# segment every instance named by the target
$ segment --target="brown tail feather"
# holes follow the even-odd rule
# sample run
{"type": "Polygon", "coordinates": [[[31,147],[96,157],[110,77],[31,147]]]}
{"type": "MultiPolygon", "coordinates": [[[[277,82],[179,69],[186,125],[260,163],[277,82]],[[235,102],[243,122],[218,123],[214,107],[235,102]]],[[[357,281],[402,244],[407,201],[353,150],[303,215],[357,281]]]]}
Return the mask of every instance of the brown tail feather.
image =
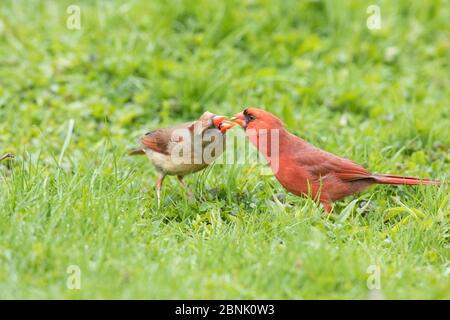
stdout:
{"type": "Polygon", "coordinates": [[[424,179],[418,178],[420,177],[400,176],[392,175],[374,174],[372,176],[376,182],[376,183],[383,184],[391,184],[398,185],[396,184],[405,185],[440,185],[441,182],[438,180],[424,179]]]}
{"type": "Polygon", "coordinates": [[[136,150],[132,150],[128,151],[128,155],[138,155],[145,154],[145,151],[142,149],[134,149],[136,150]]]}

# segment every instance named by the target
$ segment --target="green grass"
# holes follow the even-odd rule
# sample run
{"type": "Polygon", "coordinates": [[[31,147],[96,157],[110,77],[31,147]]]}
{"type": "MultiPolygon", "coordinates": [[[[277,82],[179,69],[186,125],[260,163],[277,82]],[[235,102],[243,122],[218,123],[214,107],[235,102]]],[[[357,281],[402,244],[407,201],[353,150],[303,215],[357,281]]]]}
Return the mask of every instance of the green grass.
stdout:
{"type": "Polygon", "coordinates": [[[357,196],[336,203],[334,215],[326,219],[313,202],[287,194],[285,203],[274,202],[274,196],[284,192],[272,175],[259,175],[261,165],[218,165],[186,179],[200,199],[190,203],[173,177],[165,182],[162,209],[157,210],[154,189],[155,171],[144,157],[126,157],[126,150],[136,145],[136,138],[146,130],[196,118],[205,110],[222,114],[233,114],[248,106],[261,106],[282,118],[292,132],[326,150],[350,158],[376,172],[448,179],[450,154],[450,67],[450,8],[445,1],[375,1],[381,7],[382,29],[374,32],[366,28],[367,8],[374,1],[126,1],[3,1],[0,7],[0,153],[13,152],[17,159],[0,161],[0,298],[241,298],[245,299],[374,298],[450,298],[449,196],[447,183],[438,188],[377,186],[357,196]],[[66,7],[72,3],[81,7],[81,30],[66,29],[66,7]],[[78,265],[81,270],[81,290],[69,290],[66,285],[68,265],[78,265]],[[366,285],[370,265],[380,266],[381,292],[371,292],[366,285]],[[75,125],[69,142],[64,146],[71,118],[75,125]]]}

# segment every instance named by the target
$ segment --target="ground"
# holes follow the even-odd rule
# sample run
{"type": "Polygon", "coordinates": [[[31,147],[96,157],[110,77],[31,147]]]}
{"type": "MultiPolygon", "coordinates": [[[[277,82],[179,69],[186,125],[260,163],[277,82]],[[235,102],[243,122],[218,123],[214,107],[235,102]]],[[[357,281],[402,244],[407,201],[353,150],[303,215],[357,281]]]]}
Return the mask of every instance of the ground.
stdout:
{"type": "MultiPolygon", "coordinates": [[[[217,164],[185,179],[198,197],[191,202],[173,177],[164,185],[162,207],[158,210],[154,188],[155,172],[145,157],[127,157],[126,151],[136,146],[138,136],[151,129],[194,119],[206,110],[230,116],[248,106],[261,106],[282,118],[290,131],[324,149],[349,158],[376,172],[449,179],[450,114],[449,104],[450,8],[446,1],[375,1],[381,17],[379,30],[373,27],[372,1],[21,1],[3,0],[0,9],[0,156],[9,152],[17,157],[0,161],[0,298],[205,298],[268,299],[355,298],[359,299],[450,298],[449,195],[446,181],[441,187],[376,186],[361,194],[338,202],[328,218],[314,202],[287,194],[261,164],[217,164]]],[[[231,130],[242,135],[240,128],[231,130]]]]}

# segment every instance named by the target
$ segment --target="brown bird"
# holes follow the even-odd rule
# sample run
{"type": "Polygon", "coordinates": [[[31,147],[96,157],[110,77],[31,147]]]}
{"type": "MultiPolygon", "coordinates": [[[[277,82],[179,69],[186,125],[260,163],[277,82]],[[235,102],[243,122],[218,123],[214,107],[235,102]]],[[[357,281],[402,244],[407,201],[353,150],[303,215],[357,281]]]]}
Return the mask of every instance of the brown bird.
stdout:
{"type": "Polygon", "coordinates": [[[129,155],[146,154],[155,167],[159,174],[156,185],[158,208],[160,207],[160,192],[164,179],[166,175],[176,175],[189,197],[193,197],[192,193],[183,181],[185,175],[199,171],[205,168],[213,161],[223,153],[225,145],[225,140],[224,136],[227,130],[234,126],[234,123],[225,120],[226,116],[217,116],[207,111],[196,121],[180,124],[174,127],[162,128],[148,132],[139,139],[142,147],[128,152],[129,155]]]}
{"type": "Polygon", "coordinates": [[[367,169],[347,159],[331,154],[312,145],[287,131],[282,121],[272,114],[263,110],[255,108],[248,108],[237,114],[231,119],[245,128],[248,138],[265,157],[274,172],[277,179],[285,189],[296,195],[311,197],[320,201],[327,213],[331,213],[333,201],[337,200],[361,191],[374,184],[417,185],[421,184],[432,185],[439,185],[441,181],[402,176],[370,173],[367,169]]]}

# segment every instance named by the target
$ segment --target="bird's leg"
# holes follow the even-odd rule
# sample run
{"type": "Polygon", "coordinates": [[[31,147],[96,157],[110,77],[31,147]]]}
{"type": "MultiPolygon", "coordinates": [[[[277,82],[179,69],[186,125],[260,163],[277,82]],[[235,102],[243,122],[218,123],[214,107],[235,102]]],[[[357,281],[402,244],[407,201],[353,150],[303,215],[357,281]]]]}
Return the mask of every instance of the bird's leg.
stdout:
{"type": "Polygon", "coordinates": [[[194,198],[193,194],[190,190],[186,185],[183,179],[183,176],[179,175],[177,177],[182,186],[187,193],[190,199],[193,199],[194,198]]]}
{"type": "Polygon", "coordinates": [[[322,199],[319,201],[321,202],[323,206],[325,211],[325,215],[327,216],[331,214],[332,210],[332,206],[331,201],[322,199]]]}
{"type": "Polygon", "coordinates": [[[160,176],[159,177],[156,182],[156,186],[157,198],[158,210],[160,207],[160,193],[165,176],[164,174],[160,176]]]}

